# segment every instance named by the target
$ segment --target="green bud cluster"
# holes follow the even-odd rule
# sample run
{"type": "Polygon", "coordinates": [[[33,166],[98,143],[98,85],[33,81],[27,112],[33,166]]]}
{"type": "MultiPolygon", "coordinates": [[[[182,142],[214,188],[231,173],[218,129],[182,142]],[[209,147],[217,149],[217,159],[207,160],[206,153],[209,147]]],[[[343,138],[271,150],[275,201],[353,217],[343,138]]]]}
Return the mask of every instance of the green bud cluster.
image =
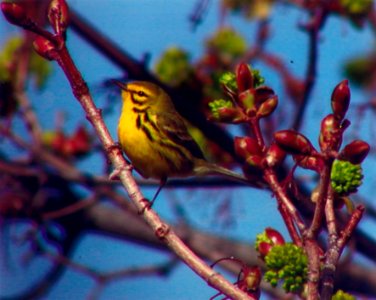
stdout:
{"type": "Polygon", "coordinates": [[[354,15],[361,15],[365,14],[371,9],[373,4],[373,0],[340,0],[341,5],[349,14],[354,15]]]}
{"type": "Polygon", "coordinates": [[[229,108],[233,107],[233,103],[230,100],[218,99],[217,100],[211,101],[208,105],[212,114],[214,118],[218,119],[220,118],[218,110],[224,108],[229,108]]]}
{"type": "Polygon", "coordinates": [[[20,48],[20,47],[22,43],[22,39],[19,37],[14,37],[10,39],[9,39],[3,47],[2,51],[0,54],[0,81],[9,81],[11,75],[7,66],[12,60],[15,51],[20,48]]]}
{"type": "Polygon", "coordinates": [[[374,71],[371,62],[371,58],[362,56],[360,57],[354,58],[350,60],[345,64],[344,71],[345,77],[349,78],[350,82],[351,82],[358,85],[359,86],[363,86],[369,83],[371,79],[370,78],[369,74],[374,71]]]}
{"type": "MultiPolygon", "coordinates": [[[[5,44],[2,48],[2,50],[0,53],[0,81],[4,81],[3,82],[11,80],[12,76],[10,72],[9,65],[13,60],[16,51],[18,51],[22,45],[22,37],[11,37],[5,44]]],[[[51,68],[49,62],[41,57],[33,51],[30,57],[29,74],[34,76],[35,83],[38,88],[42,88],[48,77],[51,72],[51,68]]]]}
{"type": "Polygon", "coordinates": [[[189,60],[189,56],[187,52],[179,48],[175,47],[171,47],[164,52],[158,61],[155,66],[155,71],[161,81],[172,86],[176,86],[180,84],[188,78],[191,73],[192,69],[189,60]]]}
{"type": "Polygon", "coordinates": [[[265,81],[264,77],[261,76],[261,72],[257,69],[252,69],[252,74],[254,82],[254,87],[257,87],[262,85],[266,82],[265,81]]]}
{"type": "Polygon", "coordinates": [[[245,53],[247,49],[247,45],[245,40],[243,36],[242,36],[233,29],[231,28],[222,28],[215,33],[213,37],[210,38],[207,42],[207,47],[212,50],[216,51],[223,55],[232,59],[240,57],[245,53]]]}
{"type": "Polygon", "coordinates": [[[238,90],[237,89],[237,86],[236,77],[234,73],[230,72],[225,72],[220,76],[219,81],[222,84],[226,86],[230,89],[234,91],[238,90]]]}
{"type": "Polygon", "coordinates": [[[341,290],[338,290],[335,295],[332,296],[332,300],[354,300],[357,299],[353,296],[341,290]]]}
{"type": "Polygon", "coordinates": [[[294,292],[296,293],[302,291],[307,278],[307,265],[308,259],[303,249],[291,243],[285,243],[287,244],[274,246],[265,258],[266,267],[268,271],[265,274],[264,279],[270,283],[273,287],[277,286],[278,282],[281,281],[283,282],[282,288],[287,292],[294,292]]]}
{"type": "Polygon", "coordinates": [[[362,173],[362,169],[360,165],[355,165],[347,161],[335,160],[332,167],[331,176],[331,184],[334,191],[339,195],[344,196],[357,191],[357,188],[362,184],[362,180],[363,176],[362,173]]]}

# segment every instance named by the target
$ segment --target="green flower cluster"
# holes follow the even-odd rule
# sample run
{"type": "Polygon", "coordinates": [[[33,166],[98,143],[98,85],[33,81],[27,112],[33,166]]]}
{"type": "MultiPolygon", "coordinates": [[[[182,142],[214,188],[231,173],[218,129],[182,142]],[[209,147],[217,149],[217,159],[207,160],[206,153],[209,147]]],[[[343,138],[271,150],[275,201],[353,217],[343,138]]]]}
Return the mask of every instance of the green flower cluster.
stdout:
{"type": "Polygon", "coordinates": [[[362,173],[362,169],[360,165],[355,165],[347,161],[335,160],[332,167],[331,176],[331,184],[334,191],[339,195],[344,196],[357,191],[357,188],[362,184],[362,180],[363,176],[362,173]]]}
{"type": "Polygon", "coordinates": [[[254,87],[257,87],[264,84],[265,82],[265,81],[264,77],[261,76],[261,72],[257,69],[252,69],[252,74],[254,82],[254,87]]]}
{"type": "Polygon", "coordinates": [[[222,0],[223,7],[235,13],[239,13],[243,14],[245,18],[250,20],[255,18],[260,19],[265,19],[269,16],[273,6],[274,0],[251,0],[253,1],[247,0],[222,0]]]}
{"type": "Polygon", "coordinates": [[[218,100],[211,101],[208,105],[212,114],[215,119],[219,119],[220,117],[218,110],[222,108],[229,108],[233,107],[233,105],[231,101],[222,99],[218,99],[218,100]]]}
{"type": "Polygon", "coordinates": [[[164,52],[158,61],[155,66],[155,71],[159,79],[163,82],[172,86],[176,86],[182,83],[188,78],[192,71],[189,59],[189,54],[185,51],[179,48],[175,47],[171,47],[164,52]]]}
{"type": "Polygon", "coordinates": [[[351,15],[363,15],[368,13],[372,7],[373,3],[373,0],[340,0],[340,3],[343,8],[351,15]]]}
{"type": "Polygon", "coordinates": [[[364,57],[364,54],[363,56],[357,57],[354,58],[350,60],[345,64],[344,69],[345,76],[347,79],[348,77],[351,82],[356,84],[360,86],[363,86],[369,83],[370,83],[372,76],[370,76],[374,70],[373,66],[372,65],[372,57],[364,57]]]}
{"type": "Polygon", "coordinates": [[[12,60],[13,55],[16,50],[20,47],[22,42],[21,38],[13,38],[8,40],[6,44],[4,45],[1,53],[0,54],[0,81],[9,81],[11,75],[9,71],[8,65],[12,60]]]}
{"type": "Polygon", "coordinates": [[[303,249],[291,243],[287,243],[283,245],[277,245],[272,248],[265,258],[266,267],[268,271],[265,274],[264,279],[269,282],[273,287],[277,286],[279,281],[283,281],[283,289],[287,292],[299,292],[303,290],[303,286],[306,282],[307,270],[307,257],[303,249]]]}
{"type": "Polygon", "coordinates": [[[245,54],[247,46],[245,39],[238,33],[234,29],[227,27],[228,28],[223,28],[217,31],[214,36],[207,40],[206,44],[208,49],[216,52],[220,54],[223,58],[231,60],[238,58],[245,54]]]}
{"type": "Polygon", "coordinates": [[[335,295],[332,296],[332,300],[354,300],[357,299],[353,296],[349,294],[342,291],[343,290],[338,290],[335,295]]]}
{"type": "MultiPolygon", "coordinates": [[[[0,55],[0,81],[6,82],[11,80],[12,75],[10,71],[10,63],[14,61],[14,57],[15,53],[19,50],[22,45],[22,38],[18,37],[11,37],[5,44],[0,55]]],[[[38,88],[42,88],[51,71],[51,68],[49,62],[41,57],[33,51],[32,52],[30,57],[29,68],[29,74],[34,76],[35,81],[38,88]]]]}
{"type": "Polygon", "coordinates": [[[237,86],[236,77],[234,73],[230,72],[225,72],[220,76],[219,81],[222,84],[226,86],[230,89],[234,91],[238,90],[237,89],[237,86]]]}

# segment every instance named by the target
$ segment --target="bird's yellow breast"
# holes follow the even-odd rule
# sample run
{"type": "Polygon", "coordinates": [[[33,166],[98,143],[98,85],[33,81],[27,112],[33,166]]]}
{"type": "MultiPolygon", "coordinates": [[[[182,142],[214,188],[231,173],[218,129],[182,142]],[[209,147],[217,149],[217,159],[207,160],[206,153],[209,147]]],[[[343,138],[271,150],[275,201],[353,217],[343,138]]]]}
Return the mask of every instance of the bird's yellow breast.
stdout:
{"type": "Polygon", "coordinates": [[[150,123],[156,121],[157,115],[148,115],[148,118],[145,118],[145,113],[138,113],[134,111],[133,106],[124,103],[118,126],[118,136],[119,142],[123,150],[132,163],[135,168],[143,177],[159,179],[166,178],[172,176],[182,176],[187,175],[193,167],[187,166],[187,162],[176,156],[177,152],[162,145],[159,134],[150,123]]]}

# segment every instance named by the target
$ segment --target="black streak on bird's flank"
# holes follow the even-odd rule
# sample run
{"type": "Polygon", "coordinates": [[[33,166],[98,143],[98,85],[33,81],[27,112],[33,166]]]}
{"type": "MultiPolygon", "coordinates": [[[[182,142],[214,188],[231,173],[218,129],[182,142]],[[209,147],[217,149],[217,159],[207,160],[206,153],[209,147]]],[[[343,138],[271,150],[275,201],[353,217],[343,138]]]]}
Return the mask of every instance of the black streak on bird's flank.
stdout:
{"type": "Polygon", "coordinates": [[[150,141],[154,141],[154,139],[149,128],[146,128],[148,127],[144,124],[141,124],[141,128],[147,137],[150,141]]]}
{"type": "Polygon", "coordinates": [[[137,115],[136,121],[136,125],[137,129],[140,129],[142,125],[141,122],[141,116],[139,115],[137,115]]]}

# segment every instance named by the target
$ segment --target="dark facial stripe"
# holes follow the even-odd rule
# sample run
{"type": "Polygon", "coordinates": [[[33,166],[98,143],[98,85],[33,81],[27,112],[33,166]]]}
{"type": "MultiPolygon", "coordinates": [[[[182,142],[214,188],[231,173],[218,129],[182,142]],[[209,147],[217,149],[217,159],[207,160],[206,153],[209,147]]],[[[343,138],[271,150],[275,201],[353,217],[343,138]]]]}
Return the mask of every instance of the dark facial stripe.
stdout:
{"type": "Polygon", "coordinates": [[[139,108],[133,107],[132,110],[136,113],[145,113],[149,108],[149,106],[147,106],[143,108],[139,108]]]}
{"type": "Polygon", "coordinates": [[[132,102],[135,104],[140,105],[146,104],[145,103],[145,101],[141,101],[134,98],[134,93],[131,93],[131,97],[130,97],[132,102]]]}

